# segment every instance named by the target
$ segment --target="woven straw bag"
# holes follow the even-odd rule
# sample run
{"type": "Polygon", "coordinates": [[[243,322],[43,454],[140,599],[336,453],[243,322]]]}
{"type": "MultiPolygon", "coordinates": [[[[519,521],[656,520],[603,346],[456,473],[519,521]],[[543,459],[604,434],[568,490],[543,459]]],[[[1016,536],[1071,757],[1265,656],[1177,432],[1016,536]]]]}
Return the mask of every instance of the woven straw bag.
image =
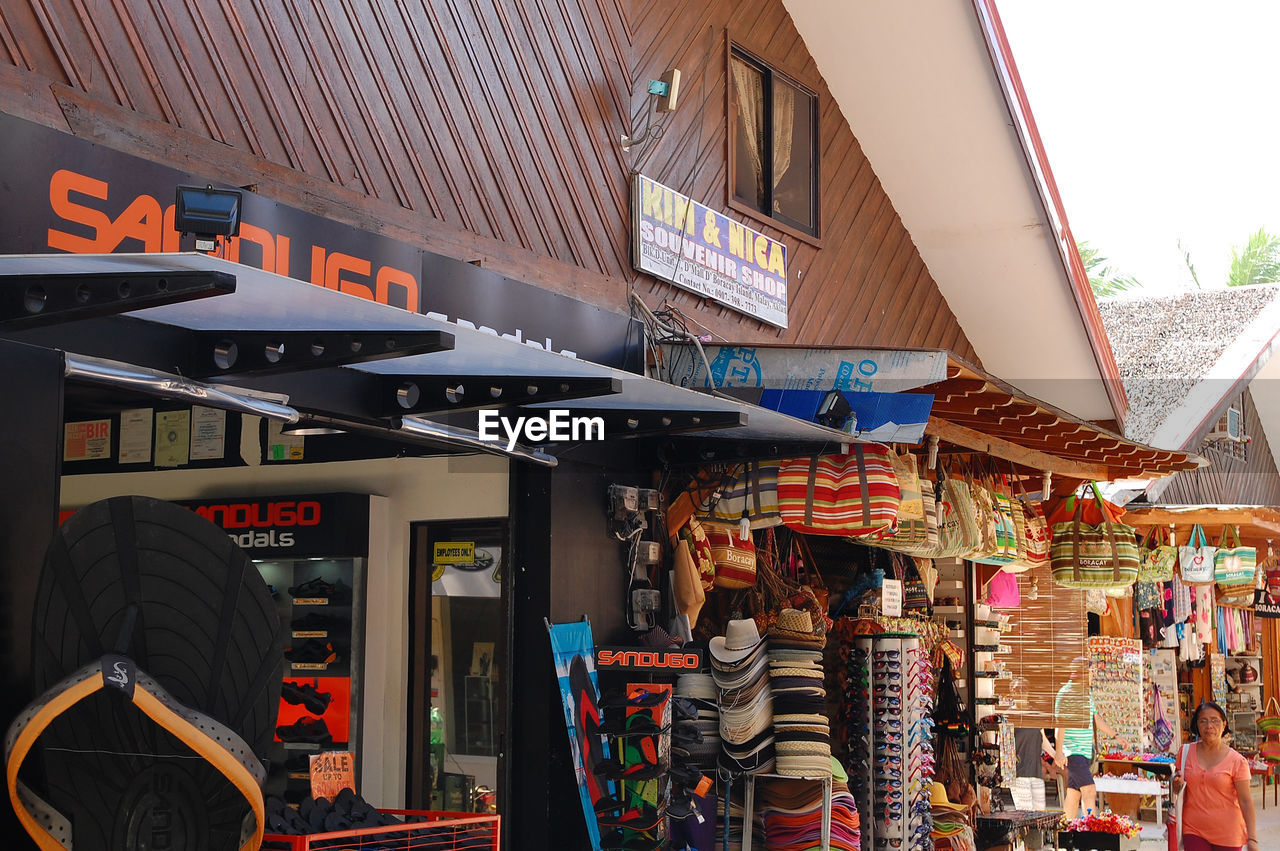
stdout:
{"type": "Polygon", "coordinates": [[[1103,522],[1095,526],[1082,522],[1084,500],[1077,497],[1072,521],[1054,524],[1051,557],[1053,580],[1066,587],[1120,591],[1136,583],[1139,563],[1138,550],[1135,530],[1128,525],[1110,520],[1105,503],[1095,483],[1090,483],[1095,499],[1102,512],[1103,522]]]}

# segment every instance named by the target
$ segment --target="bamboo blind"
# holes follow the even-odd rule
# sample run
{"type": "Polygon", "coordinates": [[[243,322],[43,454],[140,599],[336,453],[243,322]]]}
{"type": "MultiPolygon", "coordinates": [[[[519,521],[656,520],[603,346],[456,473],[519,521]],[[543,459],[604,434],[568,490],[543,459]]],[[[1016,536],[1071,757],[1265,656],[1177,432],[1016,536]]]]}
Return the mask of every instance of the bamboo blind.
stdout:
{"type": "Polygon", "coordinates": [[[1001,636],[1001,644],[1010,648],[1011,652],[996,655],[994,659],[1004,661],[1011,678],[996,680],[996,695],[1011,695],[1016,703],[1013,708],[1001,710],[1017,727],[1088,727],[1090,722],[1087,701],[1063,701],[1063,718],[1055,715],[1055,704],[1059,690],[1069,681],[1076,658],[1087,657],[1087,622],[1083,591],[1062,587],[1052,581],[1050,568],[1045,566],[1017,575],[1021,602],[1018,608],[1006,611],[1011,615],[1011,630],[1001,636]],[[1034,578],[1038,591],[1037,599],[1027,598],[1034,578]]]}

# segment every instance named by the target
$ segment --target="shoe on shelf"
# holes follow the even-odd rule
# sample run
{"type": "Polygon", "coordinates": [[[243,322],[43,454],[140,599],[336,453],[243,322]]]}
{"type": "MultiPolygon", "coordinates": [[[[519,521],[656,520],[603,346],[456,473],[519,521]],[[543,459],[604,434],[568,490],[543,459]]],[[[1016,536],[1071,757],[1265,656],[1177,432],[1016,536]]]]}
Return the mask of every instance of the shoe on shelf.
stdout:
{"type": "Polygon", "coordinates": [[[287,589],[292,598],[326,598],[333,604],[351,603],[351,589],[340,580],[330,583],[322,578],[318,577],[287,589]]]}
{"type": "Polygon", "coordinates": [[[284,651],[285,658],[294,663],[322,663],[329,664],[337,661],[338,656],[332,643],[316,639],[309,639],[299,645],[288,649],[284,651]]]}
{"type": "Polygon", "coordinates": [[[322,715],[326,710],[331,702],[332,694],[327,692],[319,692],[315,686],[310,684],[300,684],[289,681],[285,681],[282,686],[282,699],[287,703],[295,705],[303,705],[306,710],[315,715],[322,715]]]}
{"type": "Polygon", "coordinates": [[[332,735],[323,719],[319,718],[305,717],[290,725],[277,726],[276,733],[282,742],[299,742],[329,745],[333,743],[332,735]]]}

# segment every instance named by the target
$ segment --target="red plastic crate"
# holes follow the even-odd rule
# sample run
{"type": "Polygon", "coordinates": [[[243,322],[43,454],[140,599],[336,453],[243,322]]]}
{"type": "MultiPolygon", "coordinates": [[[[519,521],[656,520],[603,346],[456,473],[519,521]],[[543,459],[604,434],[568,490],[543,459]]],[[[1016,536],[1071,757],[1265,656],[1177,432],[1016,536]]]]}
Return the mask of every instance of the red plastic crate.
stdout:
{"type": "Polygon", "coordinates": [[[398,851],[499,851],[500,816],[453,812],[383,809],[379,811],[402,817],[419,817],[427,820],[394,825],[298,836],[266,834],[260,847],[265,851],[398,851]]]}

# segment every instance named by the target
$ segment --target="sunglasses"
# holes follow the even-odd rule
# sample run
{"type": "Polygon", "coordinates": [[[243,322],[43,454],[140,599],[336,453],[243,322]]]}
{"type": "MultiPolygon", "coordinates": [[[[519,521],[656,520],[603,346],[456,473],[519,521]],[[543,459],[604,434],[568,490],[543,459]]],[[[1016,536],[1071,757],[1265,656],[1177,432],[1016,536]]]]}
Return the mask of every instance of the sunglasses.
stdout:
{"type": "Polygon", "coordinates": [[[901,656],[901,651],[895,650],[879,650],[874,652],[874,656],[878,659],[897,659],[901,656]]]}

